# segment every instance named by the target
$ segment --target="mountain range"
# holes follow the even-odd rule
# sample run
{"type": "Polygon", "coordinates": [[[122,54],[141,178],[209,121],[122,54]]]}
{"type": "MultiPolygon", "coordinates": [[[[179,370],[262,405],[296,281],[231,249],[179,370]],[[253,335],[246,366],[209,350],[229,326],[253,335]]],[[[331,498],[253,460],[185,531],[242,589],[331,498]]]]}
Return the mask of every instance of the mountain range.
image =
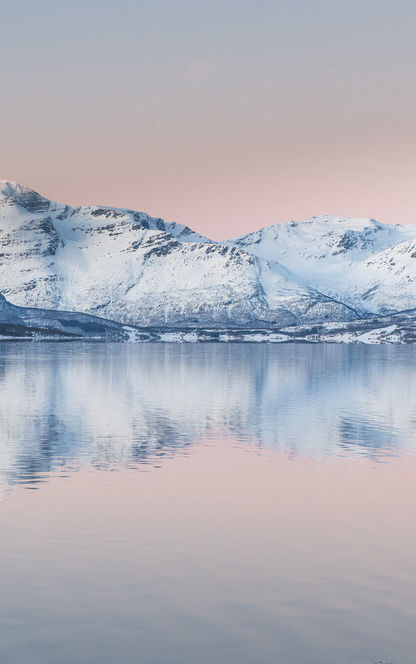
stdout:
{"type": "Polygon", "coordinates": [[[271,226],[245,236],[221,242],[215,242],[178,223],[164,221],[133,210],[94,206],[74,207],[50,201],[34,191],[12,182],[0,179],[0,291],[12,305],[31,309],[42,309],[55,312],[71,312],[87,314],[95,319],[78,319],[82,324],[103,325],[99,320],[113,321],[125,335],[125,326],[180,329],[199,328],[222,329],[286,329],[353,322],[392,316],[405,311],[408,320],[416,306],[416,225],[387,225],[368,218],[353,219],[331,216],[323,216],[271,226]]]}

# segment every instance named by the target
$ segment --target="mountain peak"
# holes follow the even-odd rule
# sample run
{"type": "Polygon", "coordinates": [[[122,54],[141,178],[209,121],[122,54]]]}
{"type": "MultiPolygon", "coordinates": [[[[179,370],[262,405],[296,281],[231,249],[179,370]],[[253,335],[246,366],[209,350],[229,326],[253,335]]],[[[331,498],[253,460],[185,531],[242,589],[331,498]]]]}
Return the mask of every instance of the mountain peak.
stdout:
{"type": "Polygon", "coordinates": [[[4,179],[0,179],[0,201],[11,206],[18,206],[22,207],[31,213],[42,212],[48,209],[50,205],[50,201],[39,194],[37,192],[18,183],[4,179]]]}
{"type": "Polygon", "coordinates": [[[0,194],[6,196],[12,196],[21,193],[32,191],[34,191],[14,181],[2,178],[0,178],[0,194]]]}

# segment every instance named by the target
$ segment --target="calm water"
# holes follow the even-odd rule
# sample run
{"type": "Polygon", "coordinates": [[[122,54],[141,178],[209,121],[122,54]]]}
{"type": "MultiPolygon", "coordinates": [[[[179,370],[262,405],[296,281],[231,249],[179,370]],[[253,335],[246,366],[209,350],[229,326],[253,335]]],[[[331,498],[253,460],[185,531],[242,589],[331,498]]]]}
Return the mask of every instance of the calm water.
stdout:
{"type": "Polygon", "coordinates": [[[0,355],[0,663],[11,664],[333,664],[415,663],[416,645],[416,347],[216,345],[141,345],[1,344],[0,355]]]}

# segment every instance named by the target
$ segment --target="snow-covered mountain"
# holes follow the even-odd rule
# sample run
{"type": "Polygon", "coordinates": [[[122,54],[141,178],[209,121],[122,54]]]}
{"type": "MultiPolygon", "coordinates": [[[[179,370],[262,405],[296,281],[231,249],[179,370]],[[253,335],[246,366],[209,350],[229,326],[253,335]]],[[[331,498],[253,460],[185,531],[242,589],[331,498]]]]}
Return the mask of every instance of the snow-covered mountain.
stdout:
{"type": "Polygon", "coordinates": [[[256,327],[285,326],[352,320],[375,313],[386,313],[416,307],[416,228],[383,225],[371,220],[353,220],[325,217],[273,226],[229,242],[214,242],[179,224],[166,222],[136,211],[96,206],[72,207],[55,203],[20,185],[0,179],[0,290],[12,304],[26,307],[83,312],[133,325],[172,326],[256,327]]]}
{"type": "Polygon", "coordinates": [[[233,240],[228,244],[241,248],[269,264],[275,262],[290,269],[297,282],[308,288],[315,289],[353,308],[362,315],[374,314],[384,314],[416,308],[416,225],[388,225],[366,218],[351,219],[331,216],[321,216],[298,222],[293,221],[285,224],[277,224],[233,240]]]}
{"type": "Polygon", "coordinates": [[[134,211],[90,206],[77,208],[56,204],[21,186],[3,181],[0,185],[0,290],[12,303],[26,306],[87,312],[122,322],[144,325],[247,325],[294,324],[301,321],[311,322],[326,319],[344,320],[357,316],[348,307],[299,284],[286,269],[274,264],[269,265],[240,248],[212,242],[179,224],[168,223],[134,211]]]}
{"type": "Polygon", "coordinates": [[[264,342],[275,343],[364,343],[368,344],[409,343],[416,343],[416,310],[356,320],[263,328],[254,328],[236,327],[223,329],[216,327],[148,327],[134,327],[83,313],[20,307],[10,304],[0,293],[0,341],[77,341],[81,340],[96,341],[190,343],[219,342],[260,343],[264,342]]]}

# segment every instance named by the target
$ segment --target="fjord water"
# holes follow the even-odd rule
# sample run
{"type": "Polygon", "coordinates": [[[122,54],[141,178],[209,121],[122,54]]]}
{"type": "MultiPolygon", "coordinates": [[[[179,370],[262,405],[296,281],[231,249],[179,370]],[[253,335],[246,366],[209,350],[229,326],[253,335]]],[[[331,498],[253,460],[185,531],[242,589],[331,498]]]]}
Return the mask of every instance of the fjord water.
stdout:
{"type": "Polygon", "coordinates": [[[15,344],[0,344],[0,661],[15,664],[113,664],[270,664],[372,664],[377,661],[413,664],[415,651],[416,585],[415,477],[416,425],[416,349],[410,346],[228,345],[15,344]]]}

